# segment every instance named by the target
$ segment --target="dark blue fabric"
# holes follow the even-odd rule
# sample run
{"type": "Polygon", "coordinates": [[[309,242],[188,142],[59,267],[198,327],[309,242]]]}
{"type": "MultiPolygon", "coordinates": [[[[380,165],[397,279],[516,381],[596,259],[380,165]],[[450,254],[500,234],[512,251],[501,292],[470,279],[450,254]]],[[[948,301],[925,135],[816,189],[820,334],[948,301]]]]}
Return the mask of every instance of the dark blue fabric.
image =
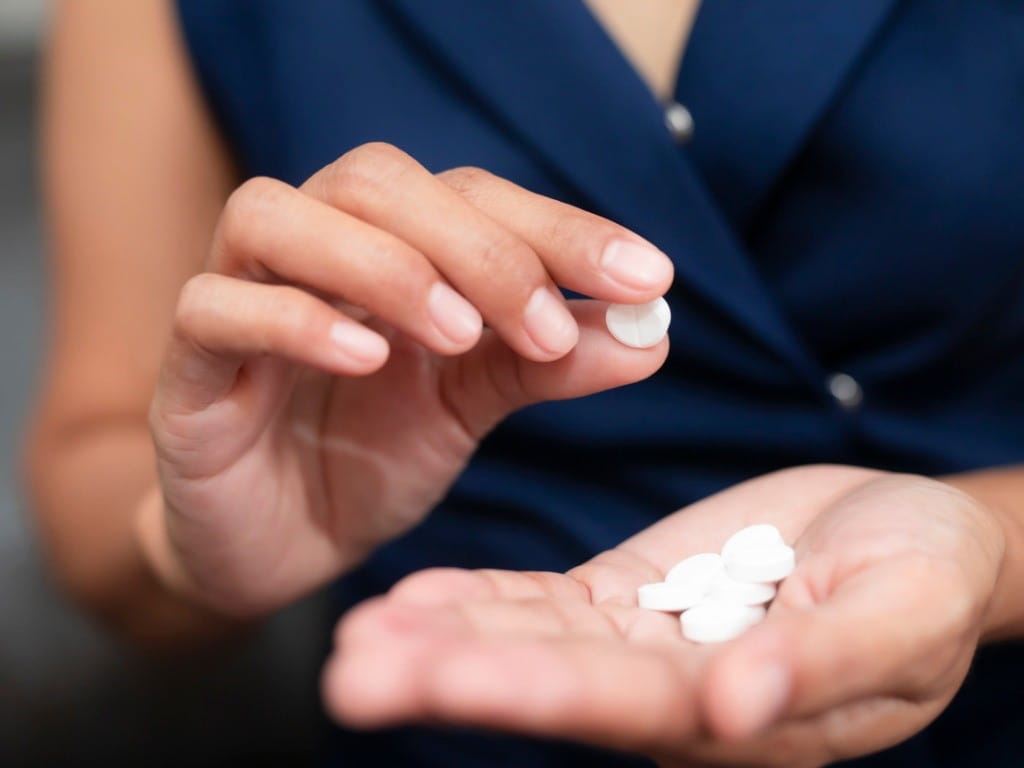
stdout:
{"type": "MultiPolygon", "coordinates": [[[[650,381],[577,401],[537,406],[514,416],[487,439],[470,467],[426,524],[386,548],[337,587],[342,606],[384,590],[405,573],[435,564],[565,570],[679,507],[743,479],[795,463],[836,462],[931,474],[1024,462],[1024,197],[1024,4],[997,0],[711,0],[703,4],[682,67],[678,94],[695,115],[697,136],[690,147],[676,147],[663,126],[661,108],[579,0],[290,0],[178,0],[183,30],[201,84],[244,173],[272,175],[296,183],[353,146],[372,140],[395,142],[433,170],[476,164],[536,191],[597,211],[654,240],[677,264],[670,360],[650,381]],[[844,411],[827,395],[826,376],[840,369],[858,378],[865,400],[855,412],[844,411]]],[[[935,726],[904,745],[850,765],[923,767],[1024,765],[1018,733],[1024,726],[1024,648],[1011,644],[982,650],[966,687],[935,726]]],[[[628,765],[626,758],[563,745],[453,731],[411,729],[374,735],[334,733],[334,765],[628,765]]]]}

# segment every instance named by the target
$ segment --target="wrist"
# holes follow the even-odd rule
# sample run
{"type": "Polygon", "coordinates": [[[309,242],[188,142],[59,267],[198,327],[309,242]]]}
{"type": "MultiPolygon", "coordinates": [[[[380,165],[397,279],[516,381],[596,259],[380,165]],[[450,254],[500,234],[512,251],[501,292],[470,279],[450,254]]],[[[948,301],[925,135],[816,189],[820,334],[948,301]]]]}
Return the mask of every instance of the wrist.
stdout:
{"type": "Polygon", "coordinates": [[[157,486],[148,491],[137,507],[134,523],[135,536],[144,560],[159,584],[175,597],[204,607],[199,591],[181,560],[178,551],[172,542],[168,532],[162,490],[157,486]]]}
{"type": "Polygon", "coordinates": [[[123,579],[130,586],[116,606],[105,612],[105,620],[123,637],[137,647],[158,653],[181,653],[212,645],[218,645],[246,630],[249,625],[217,613],[203,603],[181,564],[166,532],[162,494],[155,486],[138,501],[131,512],[130,536],[133,540],[132,573],[123,579]]]}
{"type": "Polygon", "coordinates": [[[982,622],[982,642],[992,642],[1018,635],[1024,622],[1024,603],[1021,599],[1020,590],[1022,571],[1019,547],[1021,537],[1018,522],[1001,504],[984,505],[987,512],[1000,529],[1002,536],[1002,548],[991,599],[982,622]]]}
{"type": "Polygon", "coordinates": [[[990,556],[995,562],[991,595],[981,622],[981,642],[992,642],[1020,635],[1024,625],[1024,602],[1021,598],[1020,589],[1024,575],[1024,564],[1021,560],[1021,547],[1024,537],[1015,504],[1019,480],[1014,476],[1012,485],[1008,485],[1001,471],[976,473],[946,478],[946,483],[969,495],[976,510],[980,538],[985,541],[990,556]]]}

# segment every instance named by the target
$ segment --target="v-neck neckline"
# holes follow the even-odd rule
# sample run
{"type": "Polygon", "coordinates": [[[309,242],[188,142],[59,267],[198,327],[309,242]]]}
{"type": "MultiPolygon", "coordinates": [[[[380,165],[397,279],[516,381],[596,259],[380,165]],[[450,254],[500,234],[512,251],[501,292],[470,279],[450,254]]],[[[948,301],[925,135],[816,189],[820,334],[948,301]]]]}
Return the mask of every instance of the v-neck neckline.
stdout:
{"type": "Polygon", "coordinates": [[[624,7],[628,13],[637,13],[642,9],[637,5],[624,6],[599,0],[580,0],[593,17],[657,101],[667,103],[673,100],[678,83],[681,64],[694,22],[702,4],[701,0],[670,0],[667,6],[653,11],[648,4],[646,13],[656,13],[659,18],[646,20],[646,30],[642,31],[622,13],[624,7]],[[667,37],[656,41],[649,28],[655,22],[667,37]],[[642,39],[645,31],[648,39],[642,39]]]}
{"type": "MultiPolygon", "coordinates": [[[[676,294],[680,301],[704,300],[782,360],[821,393],[824,373],[793,329],[753,263],[739,233],[707,186],[690,147],[679,147],[666,127],[664,109],[582,0],[520,0],[496,6],[472,0],[381,0],[435,66],[439,66],[511,137],[572,191],[578,203],[623,224],[660,246],[676,263],[676,294]]],[[[816,0],[779,0],[769,5],[740,0],[706,2],[698,15],[683,64],[680,91],[708,110],[706,123],[696,111],[696,142],[707,132],[713,147],[748,159],[760,184],[781,156],[800,143],[822,107],[898,0],[861,0],[858,4],[820,3],[816,0]],[[752,116],[781,131],[768,145],[752,143],[741,131],[729,133],[738,146],[724,145],[714,134],[720,121],[723,130],[738,128],[730,107],[749,98],[759,107],[752,116]],[[733,66],[732,93],[724,93],[716,75],[719,59],[733,66]],[[753,82],[736,82],[739,71],[753,82]],[[696,50],[698,66],[688,64],[696,50]],[[736,48],[722,51],[720,42],[736,48]]]]}

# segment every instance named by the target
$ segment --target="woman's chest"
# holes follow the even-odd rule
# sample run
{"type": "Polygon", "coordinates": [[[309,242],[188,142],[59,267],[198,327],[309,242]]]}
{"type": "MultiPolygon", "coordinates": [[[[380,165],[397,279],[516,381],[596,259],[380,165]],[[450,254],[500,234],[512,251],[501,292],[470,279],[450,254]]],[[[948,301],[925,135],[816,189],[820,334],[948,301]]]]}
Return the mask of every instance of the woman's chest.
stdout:
{"type": "Polygon", "coordinates": [[[624,2],[620,0],[585,0],[586,4],[655,96],[664,101],[670,97],[674,88],[679,66],[693,22],[701,0],[644,0],[640,2],[624,2]]]}

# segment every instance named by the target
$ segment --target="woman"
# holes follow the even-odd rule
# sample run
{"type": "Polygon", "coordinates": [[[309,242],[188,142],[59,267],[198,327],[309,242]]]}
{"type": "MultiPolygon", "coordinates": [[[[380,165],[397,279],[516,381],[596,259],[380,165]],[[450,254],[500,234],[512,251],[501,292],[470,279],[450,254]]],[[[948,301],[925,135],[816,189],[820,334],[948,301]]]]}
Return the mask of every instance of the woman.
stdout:
{"type": "Polygon", "coordinates": [[[743,3],[646,2],[433,1],[103,3],[59,5],[48,71],[46,151],[55,262],[54,339],[30,455],[35,498],[54,564],[70,590],[126,636],[157,647],[219,638],[334,579],[342,606],[386,592],[344,616],[322,681],[327,709],[338,720],[338,764],[629,764],[646,756],[667,765],[819,765],[880,751],[856,765],[1016,765],[1022,710],[1021,602],[1024,433],[1024,218],[1017,186],[1024,163],[1024,9],[997,0],[743,3]],[[721,648],[697,648],[681,640],[675,619],[635,608],[635,587],[752,521],[774,522],[796,546],[799,561],[763,624],[721,648]],[[603,328],[603,302],[641,303],[667,292],[675,315],[670,340],[643,351],[620,346],[603,328]],[[362,730],[427,722],[505,731],[508,737],[417,728],[362,730]],[[558,287],[589,298],[565,302],[558,287]]]}

